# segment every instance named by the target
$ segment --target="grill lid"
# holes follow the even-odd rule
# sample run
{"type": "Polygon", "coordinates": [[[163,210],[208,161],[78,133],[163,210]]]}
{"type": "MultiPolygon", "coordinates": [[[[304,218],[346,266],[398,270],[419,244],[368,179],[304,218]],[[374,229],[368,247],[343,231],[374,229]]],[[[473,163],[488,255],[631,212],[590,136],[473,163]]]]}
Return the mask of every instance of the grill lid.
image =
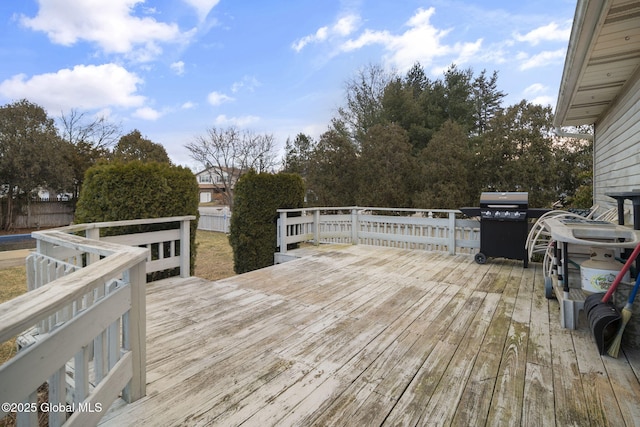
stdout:
{"type": "Polygon", "coordinates": [[[480,198],[480,207],[500,209],[527,209],[528,205],[528,192],[482,192],[480,198]]]}

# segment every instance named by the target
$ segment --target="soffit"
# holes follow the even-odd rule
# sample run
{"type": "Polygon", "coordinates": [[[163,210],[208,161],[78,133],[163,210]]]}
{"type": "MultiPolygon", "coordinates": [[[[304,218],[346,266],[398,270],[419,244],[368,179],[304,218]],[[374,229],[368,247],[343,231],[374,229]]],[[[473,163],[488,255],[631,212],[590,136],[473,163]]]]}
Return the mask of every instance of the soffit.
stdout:
{"type": "Polygon", "coordinates": [[[557,104],[554,122],[555,126],[573,126],[595,123],[621,94],[629,81],[636,78],[635,74],[640,71],[640,1],[618,0],[579,0],[577,7],[557,104]]]}

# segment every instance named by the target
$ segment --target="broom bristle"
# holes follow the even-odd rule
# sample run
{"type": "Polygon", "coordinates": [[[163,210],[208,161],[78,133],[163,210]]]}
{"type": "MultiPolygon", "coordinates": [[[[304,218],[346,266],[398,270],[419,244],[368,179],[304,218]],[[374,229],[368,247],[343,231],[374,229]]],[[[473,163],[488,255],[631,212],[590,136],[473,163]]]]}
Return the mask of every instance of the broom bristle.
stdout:
{"type": "Polygon", "coordinates": [[[621,314],[622,320],[620,327],[614,339],[607,352],[608,355],[614,358],[617,358],[620,350],[622,336],[627,323],[628,323],[631,318],[632,314],[632,310],[627,305],[623,309],[621,314]]]}

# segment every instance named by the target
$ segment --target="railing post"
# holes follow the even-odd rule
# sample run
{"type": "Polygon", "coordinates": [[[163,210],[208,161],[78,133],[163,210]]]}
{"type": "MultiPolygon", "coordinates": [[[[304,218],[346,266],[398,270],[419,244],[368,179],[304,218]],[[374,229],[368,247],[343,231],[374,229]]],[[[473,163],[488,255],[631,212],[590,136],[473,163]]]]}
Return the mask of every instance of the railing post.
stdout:
{"type": "MultiPolygon", "coordinates": [[[[100,240],[100,229],[98,228],[90,228],[85,231],[85,236],[87,239],[96,240],[100,240]]],[[[90,253],[89,255],[88,253],[88,258],[87,263],[90,264],[97,262],[101,258],[96,254],[90,253]]]]}
{"type": "Polygon", "coordinates": [[[313,213],[314,219],[314,245],[318,246],[320,242],[320,232],[319,228],[320,222],[320,211],[319,209],[315,209],[313,213]]]}
{"type": "Polygon", "coordinates": [[[448,223],[449,231],[448,239],[449,253],[451,255],[455,255],[456,251],[456,223],[455,212],[448,212],[449,220],[449,225],[448,223]]]}
{"type": "Polygon", "coordinates": [[[123,392],[123,396],[124,400],[130,403],[139,399],[146,395],[146,295],[145,291],[146,287],[146,275],[145,262],[141,261],[129,270],[129,276],[131,292],[131,307],[128,316],[128,323],[127,328],[128,340],[125,340],[125,348],[128,347],[132,355],[132,378],[123,392]]]}
{"type": "Polygon", "coordinates": [[[287,238],[287,212],[280,212],[280,215],[278,225],[278,233],[279,243],[278,241],[279,247],[279,252],[283,254],[287,252],[287,242],[286,244],[287,238]]]}
{"type": "Polygon", "coordinates": [[[180,277],[185,278],[190,277],[190,220],[185,220],[181,222],[180,229],[180,277]]]}
{"type": "Polygon", "coordinates": [[[358,212],[357,208],[353,208],[351,212],[351,224],[352,230],[351,234],[352,244],[356,245],[359,243],[358,238],[358,212]]]}

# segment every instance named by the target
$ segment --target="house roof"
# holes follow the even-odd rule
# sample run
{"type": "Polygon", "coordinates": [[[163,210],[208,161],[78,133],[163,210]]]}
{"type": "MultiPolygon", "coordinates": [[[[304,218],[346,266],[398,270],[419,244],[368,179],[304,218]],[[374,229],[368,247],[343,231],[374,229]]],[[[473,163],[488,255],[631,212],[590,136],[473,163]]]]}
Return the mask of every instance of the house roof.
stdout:
{"type": "Polygon", "coordinates": [[[554,121],[554,126],[573,126],[596,123],[623,91],[628,82],[636,80],[640,71],[640,1],[630,0],[578,0],[559,93],[554,121]]]}
{"type": "Polygon", "coordinates": [[[212,166],[210,167],[195,173],[196,176],[207,173],[208,174],[213,173],[218,175],[220,171],[225,172],[228,174],[234,174],[238,175],[240,174],[240,170],[236,168],[224,167],[212,166]]]}

